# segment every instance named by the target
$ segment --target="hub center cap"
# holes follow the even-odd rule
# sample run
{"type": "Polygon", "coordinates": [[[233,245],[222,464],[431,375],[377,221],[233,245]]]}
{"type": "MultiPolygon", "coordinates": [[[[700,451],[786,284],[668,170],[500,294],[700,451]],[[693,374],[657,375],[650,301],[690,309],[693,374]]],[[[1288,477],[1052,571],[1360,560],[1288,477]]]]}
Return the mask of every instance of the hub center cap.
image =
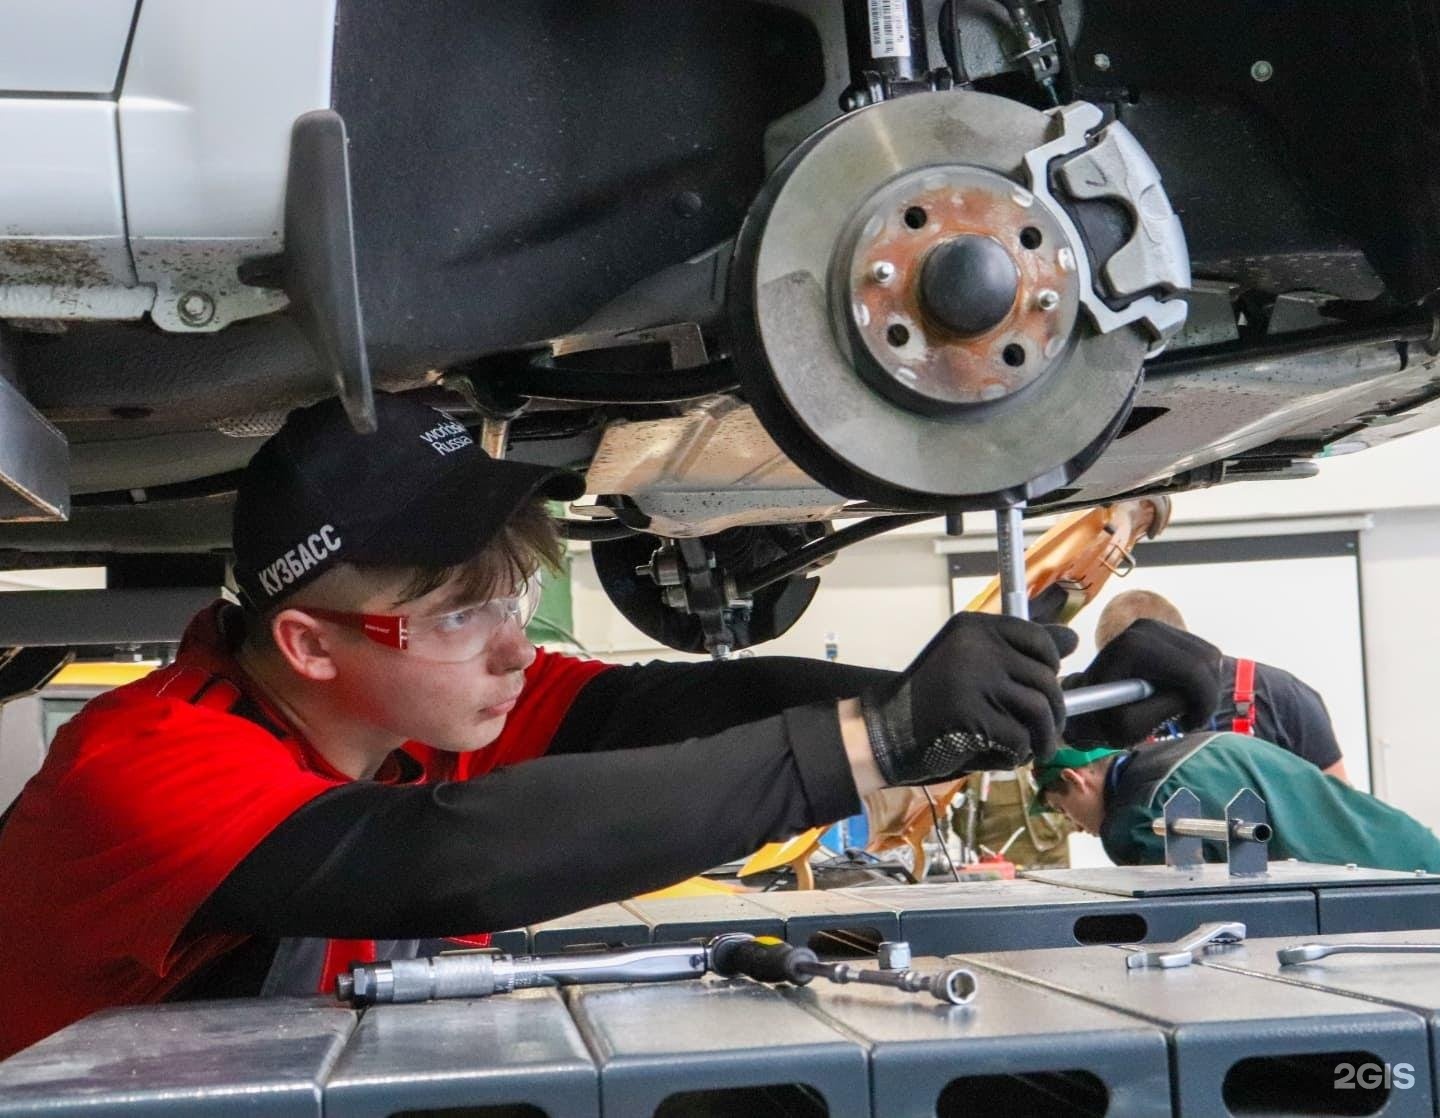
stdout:
{"type": "Polygon", "coordinates": [[[940,325],[960,335],[973,336],[994,328],[1004,319],[1014,305],[1018,291],[1019,273],[1011,256],[998,242],[988,237],[968,234],[942,243],[929,252],[922,267],[920,281],[920,302],[927,314],[940,325]]]}

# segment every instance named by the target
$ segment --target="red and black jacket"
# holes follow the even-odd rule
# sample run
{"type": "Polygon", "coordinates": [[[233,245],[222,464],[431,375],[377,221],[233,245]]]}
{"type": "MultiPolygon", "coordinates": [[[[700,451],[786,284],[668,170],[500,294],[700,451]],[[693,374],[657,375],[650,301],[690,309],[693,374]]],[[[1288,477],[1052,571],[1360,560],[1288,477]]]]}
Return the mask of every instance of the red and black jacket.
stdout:
{"type": "Polygon", "coordinates": [[[187,997],[281,992],[369,952],[368,941],[404,951],[401,941],[469,935],[518,926],[666,885],[804,829],[851,814],[859,807],[840,736],[833,700],[854,695],[888,673],[803,660],[760,658],[728,662],[615,667],[541,651],[526,674],[527,686],[496,743],[474,754],[447,755],[413,742],[391,756],[374,781],[352,781],[331,768],[271,711],[235,662],[225,632],[236,613],[219,603],[194,619],[174,665],[95,699],[59,732],[44,765],[8,813],[0,838],[0,989],[6,990],[6,1012],[0,1015],[0,1058],[99,1008],[187,997]],[[349,941],[322,951],[302,940],[349,941]]]}

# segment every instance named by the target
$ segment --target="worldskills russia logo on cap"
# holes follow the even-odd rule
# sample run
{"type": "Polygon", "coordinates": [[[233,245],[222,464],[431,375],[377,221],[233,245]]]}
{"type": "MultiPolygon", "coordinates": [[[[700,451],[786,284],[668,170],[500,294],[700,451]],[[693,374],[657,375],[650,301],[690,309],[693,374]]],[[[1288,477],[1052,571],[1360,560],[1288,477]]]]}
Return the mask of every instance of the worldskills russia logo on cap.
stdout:
{"type": "Polygon", "coordinates": [[[464,426],[446,413],[436,409],[438,415],[442,416],[444,421],[422,433],[421,440],[431,449],[441,456],[451,454],[467,446],[474,445],[474,440],[464,426]]]}

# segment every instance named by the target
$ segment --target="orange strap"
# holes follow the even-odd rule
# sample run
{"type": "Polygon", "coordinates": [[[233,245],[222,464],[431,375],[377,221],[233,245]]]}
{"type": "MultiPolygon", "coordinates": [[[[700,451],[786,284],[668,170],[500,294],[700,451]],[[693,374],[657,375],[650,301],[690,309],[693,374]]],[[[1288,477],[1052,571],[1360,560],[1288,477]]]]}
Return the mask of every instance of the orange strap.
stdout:
{"type": "Polygon", "coordinates": [[[1235,715],[1232,724],[1232,732],[1254,736],[1257,710],[1255,691],[1255,681],[1256,663],[1252,660],[1236,660],[1236,675],[1234,693],[1235,715]]]}

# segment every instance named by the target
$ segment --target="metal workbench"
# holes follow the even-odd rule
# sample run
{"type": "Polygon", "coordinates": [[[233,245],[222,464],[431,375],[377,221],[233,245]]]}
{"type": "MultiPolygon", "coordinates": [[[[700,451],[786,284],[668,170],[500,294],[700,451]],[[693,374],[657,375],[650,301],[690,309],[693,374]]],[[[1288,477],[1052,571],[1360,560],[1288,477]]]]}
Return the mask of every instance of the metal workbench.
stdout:
{"type": "Polygon", "coordinates": [[[1173,1101],[1179,1118],[1245,1113],[1383,1113],[1388,1116],[1432,1114],[1428,1026],[1418,1014],[1399,1007],[1207,965],[1194,965],[1165,969],[1128,969],[1123,947],[1078,948],[972,954],[959,958],[966,964],[1085,1000],[1160,1026],[1170,1045],[1173,1101]],[[1337,1066],[1357,1059],[1425,1069],[1416,1088],[1390,1094],[1381,1109],[1335,1109],[1337,1066]]]}
{"type": "MultiPolygon", "coordinates": [[[[1164,1032],[1148,1022],[998,974],[977,971],[977,994],[972,1004],[955,1008],[920,999],[898,999],[892,990],[856,985],[841,987],[816,983],[785,995],[860,1040],[869,1050],[873,1114],[878,1115],[1045,1115],[1063,1107],[1071,1114],[1105,1114],[1113,1118],[1161,1118],[1170,1114],[1169,1072],[1164,1032]]],[[[920,958],[914,964],[923,971],[945,966],[939,959],[920,958]]]]}
{"type": "Polygon", "coordinates": [[[994,949],[999,946],[1022,948],[1073,946],[1081,944],[1169,941],[1201,923],[1218,919],[1246,921],[1259,934],[1302,934],[1316,929],[1314,894],[1303,890],[1165,896],[1140,899],[1028,879],[871,888],[855,893],[870,902],[891,907],[899,917],[900,935],[917,953],[936,954],[994,949]]]}
{"type": "MultiPolygon", "coordinates": [[[[1338,1062],[1414,1067],[1412,1085],[1343,1098],[1386,1115],[1433,1112],[1440,1032],[1440,956],[1378,960],[1356,955],[1322,967],[1277,968],[1274,946],[1322,938],[1327,917],[1382,928],[1419,917],[1440,884],[1412,875],[1283,864],[1267,879],[1234,886],[1211,869],[1191,876],[1087,869],[1009,881],[663,900],[604,905],[510,934],[511,950],[562,953],[587,944],[617,945],[698,938],[738,929],[822,948],[860,939],[907,938],[918,955],[946,952],[977,969],[976,1001],[962,1008],[871,986],[771,988],[740,979],[524,992],[487,999],[374,1007],[359,1015],[324,998],[180,1004],[108,1011],[79,1023],[0,1065],[0,1118],[22,1115],[390,1115],[490,1108],[533,1115],[738,1114],[918,1115],[1075,1113],[1208,1115],[1247,1106],[1313,1113],[1334,1102],[1332,1072],[1338,1062]],[[1240,920],[1250,926],[1247,944],[1212,950],[1191,967],[1164,971],[1128,971],[1122,943],[1173,940],[1208,920],[1240,920]]],[[[1372,937],[1393,940],[1440,938],[1421,931],[1372,937]]]]}
{"type": "Polygon", "coordinates": [[[322,1087],[355,1027],[358,1015],[325,999],[280,998],[168,1004],[108,1010],[93,1014],[0,1063],[0,1117],[83,1115],[90,1118],[161,1116],[248,1118],[256,1113],[285,1118],[322,1118],[322,1087]]]}

